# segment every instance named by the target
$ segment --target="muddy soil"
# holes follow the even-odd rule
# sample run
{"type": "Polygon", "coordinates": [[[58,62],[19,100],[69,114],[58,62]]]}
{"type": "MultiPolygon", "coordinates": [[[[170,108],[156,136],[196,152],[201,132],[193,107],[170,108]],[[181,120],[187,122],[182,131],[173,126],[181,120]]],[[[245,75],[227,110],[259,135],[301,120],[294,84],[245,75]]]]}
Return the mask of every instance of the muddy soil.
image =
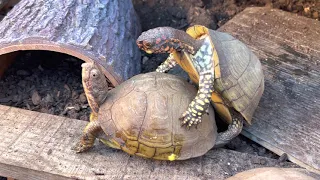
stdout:
{"type": "Polygon", "coordinates": [[[81,82],[81,60],[62,54],[43,51],[25,51],[20,54],[10,68],[6,71],[4,76],[0,82],[0,103],[4,105],[17,107],[34,111],[63,116],[76,119],[88,120],[90,110],[81,82]]]}

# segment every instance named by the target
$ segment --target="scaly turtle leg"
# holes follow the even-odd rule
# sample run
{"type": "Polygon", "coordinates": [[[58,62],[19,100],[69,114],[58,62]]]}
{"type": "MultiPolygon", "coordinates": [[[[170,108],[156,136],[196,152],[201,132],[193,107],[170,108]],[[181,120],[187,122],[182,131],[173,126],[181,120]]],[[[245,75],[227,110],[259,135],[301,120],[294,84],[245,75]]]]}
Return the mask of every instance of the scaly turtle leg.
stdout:
{"type": "Polygon", "coordinates": [[[168,71],[173,68],[173,67],[177,65],[177,63],[174,59],[172,54],[169,54],[168,58],[160,65],[158,67],[156,70],[156,72],[159,72],[164,73],[168,71]]]}
{"type": "Polygon", "coordinates": [[[94,112],[91,112],[89,117],[90,123],[92,121],[96,121],[98,119],[98,115],[94,112]]]}
{"type": "Polygon", "coordinates": [[[99,133],[103,131],[102,130],[100,126],[97,122],[98,121],[93,120],[88,123],[83,132],[79,142],[71,149],[75,150],[78,153],[83,152],[93,147],[96,137],[98,137],[99,133]]]}
{"type": "Polygon", "coordinates": [[[243,117],[239,115],[235,115],[234,117],[233,115],[232,123],[229,125],[227,130],[223,132],[218,133],[218,134],[214,147],[216,148],[221,147],[230,142],[230,140],[231,140],[240,134],[242,130],[243,126],[243,117]]]}
{"type": "Polygon", "coordinates": [[[188,109],[183,114],[180,120],[182,120],[182,125],[186,125],[189,129],[192,125],[196,125],[201,122],[202,115],[207,112],[208,106],[209,106],[213,90],[214,81],[214,77],[211,71],[207,71],[207,72],[200,73],[199,88],[199,89],[196,96],[193,100],[189,105],[188,109]]]}

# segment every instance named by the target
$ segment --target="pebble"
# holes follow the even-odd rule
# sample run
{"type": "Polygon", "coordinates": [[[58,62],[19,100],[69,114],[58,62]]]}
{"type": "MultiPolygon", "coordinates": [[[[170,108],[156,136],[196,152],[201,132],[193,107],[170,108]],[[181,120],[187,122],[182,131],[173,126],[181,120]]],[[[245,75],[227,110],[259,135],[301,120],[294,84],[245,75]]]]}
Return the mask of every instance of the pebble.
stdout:
{"type": "Polygon", "coordinates": [[[264,165],[268,162],[264,159],[260,159],[260,164],[262,165],[264,165]]]}
{"type": "Polygon", "coordinates": [[[82,103],[86,103],[87,101],[87,99],[85,93],[81,93],[83,94],[80,94],[79,98],[82,103]]]}
{"type": "Polygon", "coordinates": [[[30,74],[28,71],[24,70],[18,70],[16,73],[17,75],[22,76],[29,76],[30,74]]]}
{"type": "Polygon", "coordinates": [[[49,94],[48,93],[44,99],[46,103],[53,103],[54,101],[53,97],[49,94]]]}
{"type": "Polygon", "coordinates": [[[27,81],[23,80],[21,80],[18,82],[18,86],[23,87],[25,87],[27,85],[27,81]]]}
{"type": "Polygon", "coordinates": [[[32,99],[32,103],[35,105],[39,105],[41,100],[41,97],[37,91],[33,91],[31,99],[32,99]]]}
{"type": "Polygon", "coordinates": [[[279,157],[278,161],[280,162],[284,162],[288,160],[288,157],[286,153],[284,153],[279,157]]]}
{"type": "Polygon", "coordinates": [[[258,150],[258,155],[261,156],[265,154],[266,153],[266,149],[262,147],[259,147],[258,150]]]}
{"type": "Polygon", "coordinates": [[[144,64],[150,59],[146,56],[144,56],[142,60],[142,63],[144,64]]]}
{"type": "Polygon", "coordinates": [[[316,10],[316,12],[313,12],[313,18],[317,19],[318,17],[319,19],[319,14],[316,10]]]}
{"type": "Polygon", "coordinates": [[[77,112],[80,111],[81,108],[79,104],[76,104],[75,103],[74,108],[77,112]]]}

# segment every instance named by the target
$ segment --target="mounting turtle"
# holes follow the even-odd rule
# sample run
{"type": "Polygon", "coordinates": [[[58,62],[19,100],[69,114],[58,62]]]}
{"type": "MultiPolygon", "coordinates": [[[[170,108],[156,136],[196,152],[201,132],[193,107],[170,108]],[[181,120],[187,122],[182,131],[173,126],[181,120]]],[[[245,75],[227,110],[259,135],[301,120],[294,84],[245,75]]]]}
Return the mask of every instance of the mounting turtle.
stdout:
{"type": "Polygon", "coordinates": [[[210,99],[215,109],[222,119],[224,119],[229,125],[227,130],[218,134],[216,147],[221,146],[227,143],[241,132],[244,122],[251,124],[253,114],[258,105],[264,90],[264,77],[262,67],[260,61],[246,45],[227,33],[211,30],[203,26],[195,25],[187,29],[186,32],[169,27],[158,27],[144,32],[138,37],[137,42],[138,47],[148,53],[170,53],[168,57],[156,70],[158,72],[166,72],[178,64],[187,72],[191,80],[199,85],[197,95],[180,118],[182,125],[192,126],[201,123],[200,119],[210,104],[210,99]]]}
{"type": "Polygon", "coordinates": [[[209,107],[210,116],[206,113],[202,118],[203,123],[196,129],[188,130],[181,128],[180,122],[176,120],[196,95],[196,88],[178,76],[155,72],[137,75],[124,82],[112,89],[108,91],[108,84],[105,77],[94,63],[84,63],[82,66],[82,81],[89,104],[92,110],[89,123],[85,128],[82,136],[79,142],[73,149],[79,152],[85,151],[92,147],[97,136],[104,144],[113,148],[120,149],[128,153],[147,158],[151,158],[161,160],[181,160],[203,155],[214,146],[217,133],[213,108],[209,107]]]}

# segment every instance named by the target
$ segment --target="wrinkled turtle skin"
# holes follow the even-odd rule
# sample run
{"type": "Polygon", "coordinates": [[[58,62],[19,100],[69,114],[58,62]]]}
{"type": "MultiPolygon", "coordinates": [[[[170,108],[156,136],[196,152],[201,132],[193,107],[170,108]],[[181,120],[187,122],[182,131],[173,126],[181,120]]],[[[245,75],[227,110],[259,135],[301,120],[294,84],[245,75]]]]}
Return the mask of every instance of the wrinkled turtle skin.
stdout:
{"type": "MultiPolygon", "coordinates": [[[[109,146],[115,148],[120,149],[130,154],[159,160],[182,160],[203,155],[214,146],[217,133],[214,116],[213,108],[209,107],[210,116],[206,114],[202,117],[202,123],[197,127],[189,130],[182,128],[180,122],[177,120],[195,96],[197,91],[195,87],[188,83],[183,79],[173,75],[154,72],[134,76],[108,92],[103,92],[107,94],[101,98],[106,100],[99,106],[97,115],[92,116],[91,121],[85,129],[83,137],[77,145],[75,149],[78,153],[86,150],[93,146],[92,140],[88,141],[88,134],[96,136],[101,129],[106,136],[100,140],[109,146]]],[[[95,71],[95,78],[101,77],[93,63],[89,64],[82,68],[88,68],[81,73],[83,77],[91,77],[87,75],[89,71],[95,71]]],[[[92,97],[92,89],[86,89],[87,97],[92,97]]],[[[95,86],[93,82],[89,83],[91,87],[95,86]]],[[[97,83],[101,88],[103,83],[97,83]]],[[[102,91],[95,91],[93,94],[97,92],[101,93],[102,91]]]]}
{"type": "Polygon", "coordinates": [[[142,33],[137,40],[138,47],[148,53],[169,53],[169,57],[157,68],[156,72],[166,72],[178,64],[188,73],[191,80],[199,85],[199,89],[197,95],[184,113],[180,119],[188,126],[196,125],[200,123],[199,119],[211,102],[220,117],[230,124],[228,130],[218,134],[217,146],[225,144],[241,132],[244,121],[251,125],[252,118],[262,96],[264,89],[264,75],[260,61],[246,45],[227,33],[211,30],[203,26],[195,25],[187,29],[186,32],[168,27],[160,27],[152,29],[142,33]]]}

